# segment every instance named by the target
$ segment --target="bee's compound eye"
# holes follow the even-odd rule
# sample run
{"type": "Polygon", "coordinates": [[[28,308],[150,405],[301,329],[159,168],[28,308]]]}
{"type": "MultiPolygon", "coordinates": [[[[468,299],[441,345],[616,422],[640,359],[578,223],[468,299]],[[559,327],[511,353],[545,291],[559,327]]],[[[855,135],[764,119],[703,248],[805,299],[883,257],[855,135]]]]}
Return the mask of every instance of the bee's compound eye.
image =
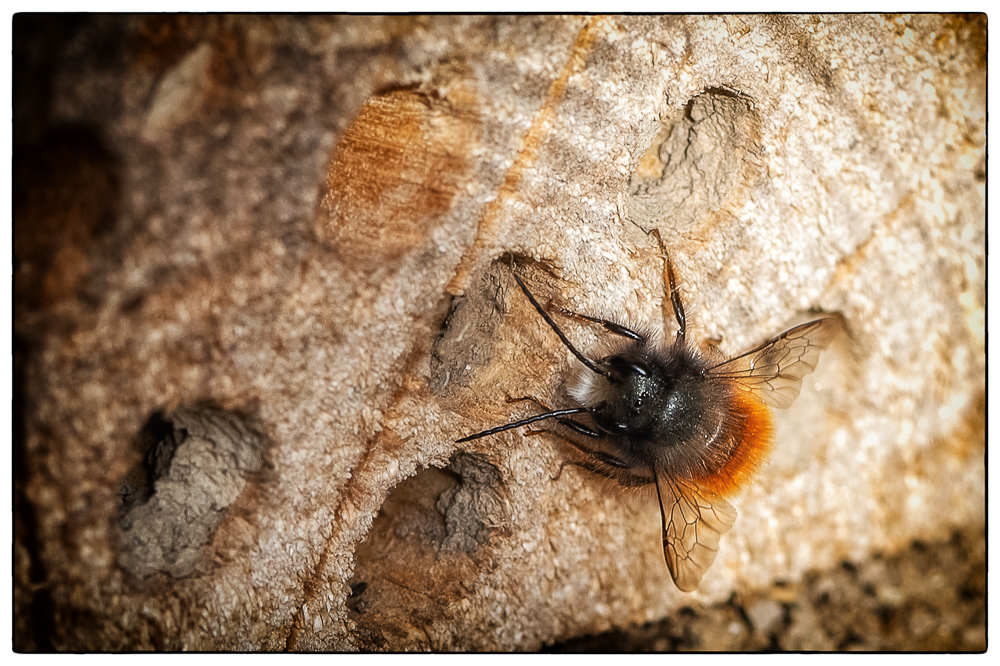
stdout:
{"type": "Polygon", "coordinates": [[[617,354],[605,358],[602,362],[608,369],[611,373],[613,378],[619,381],[626,381],[634,377],[647,377],[650,373],[649,368],[645,361],[631,354],[617,354]]]}
{"type": "Polygon", "coordinates": [[[645,364],[641,362],[637,362],[629,364],[629,369],[633,374],[645,377],[649,375],[649,370],[645,364]]]}

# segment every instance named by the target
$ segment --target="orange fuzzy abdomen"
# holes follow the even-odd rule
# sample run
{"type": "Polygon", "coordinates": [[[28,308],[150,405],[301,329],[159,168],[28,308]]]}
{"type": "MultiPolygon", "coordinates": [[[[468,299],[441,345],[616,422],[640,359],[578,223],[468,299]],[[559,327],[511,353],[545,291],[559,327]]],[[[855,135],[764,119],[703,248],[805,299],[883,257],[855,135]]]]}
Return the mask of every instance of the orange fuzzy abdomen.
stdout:
{"type": "Polygon", "coordinates": [[[772,417],[769,408],[751,393],[736,389],[731,406],[732,416],[729,436],[732,446],[730,456],[723,466],[716,471],[707,473],[695,479],[700,487],[721,496],[731,495],[746,485],[764,461],[770,450],[773,436],[772,417]]]}

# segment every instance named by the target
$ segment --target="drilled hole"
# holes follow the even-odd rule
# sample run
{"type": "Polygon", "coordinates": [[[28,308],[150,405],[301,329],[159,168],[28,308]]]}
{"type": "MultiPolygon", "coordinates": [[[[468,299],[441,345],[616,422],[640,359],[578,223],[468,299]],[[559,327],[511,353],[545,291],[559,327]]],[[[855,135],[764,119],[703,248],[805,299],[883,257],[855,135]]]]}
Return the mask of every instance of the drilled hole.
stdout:
{"type": "MultiPolygon", "coordinates": [[[[558,301],[560,286],[566,283],[558,277],[558,269],[550,264],[511,254],[503,254],[470,287],[461,299],[456,299],[433,349],[431,362],[432,384],[441,402],[458,413],[471,414],[481,407],[490,409],[503,404],[504,394],[520,395],[528,377],[537,376],[537,369],[551,365],[553,358],[549,347],[532,342],[548,339],[544,324],[520,291],[511,274],[515,270],[542,302],[558,301]],[[489,397],[488,404],[480,405],[472,401],[489,397]]],[[[496,414],[506,416],[508,410],[500,409],[496,414]]]]}
{"type": "Polygon", "coordinates": [[[370,649],[377,649],[387,642],[392,645],[411,644],[434,648],[420,628],[447,613],[450,606],[473,593],[483,572],[495,567],[491,554],[493,540],[508,533],[508,510],[500,472],[482,456],[459,452],[445,469],[429,468],[400,483],[386,499],[365,540],[358,545],[355,556],[356,564],[347,605],[359,627],[357,635],[370,649]]]}
{"type": "Polygon", "coordinates": [[[507,269],[498,262],[494,263],[477,282],[471,285],[465,295],[453,301],[451,310],[444,322],[442,334],[435,341],[431,358],[431,386],[437,392],[451,395],[461,388],[467,388],[475,382],[477,376],[476,369],[489,365],[495,360],[496,345],[490,343],[498,333],[497,329],[508,309],[509,278],[506,273],[507,269]]]}
{"type": "Polygon", "coordinates": [[[121,482],[119,524],[121,532],[119,561],[123,569],[141,578],[157,571],[176,577],[192,574],[203,563],[206,548],[214,531],[248,483],[248,477],[261,469],[264,438],[243,416],[223,410],[199,407],[179,409],[169,415],[154,413],[137,437],[142,459],[121,482]]]}
{"type": "Polygon", "coordinates": [[[681,112],[665,122],[632,176],[627,204],[631,219],[644,229],[658,228],[665,233],[693,233],[701,224],[711,224],[714,215],[742,197],[748,186],[761,176],[759,121],[750,101],[727,91],[715,89],[693,98],[681,112]]]}

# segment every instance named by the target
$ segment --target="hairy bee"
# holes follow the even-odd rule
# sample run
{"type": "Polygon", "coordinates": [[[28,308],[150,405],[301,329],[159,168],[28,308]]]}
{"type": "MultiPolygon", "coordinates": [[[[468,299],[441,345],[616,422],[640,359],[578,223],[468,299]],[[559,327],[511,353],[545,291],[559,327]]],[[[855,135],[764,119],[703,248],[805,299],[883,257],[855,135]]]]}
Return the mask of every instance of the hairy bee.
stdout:
{"type": "Polygon", "coordinates": [[[803,377],[814,370],[821,350],[829,345],[840,326],[835,318],[820,318],[792,328],[727,361],[697,349],[685,340],[685,314],[669,257],[666,265],[672,308],[679,328],[671,345],[655,344],[648,336],[616,322],[555,308],[561,315],[598,325],[620,339],[608,354],[592,359],[579,352],[515,272],[514,279],[540,316],[585,368],[569,393],[576,406],[553,410],[536,400],[545,412],[459,439],[461,443],[552,418],[569,430],[565,439],[583,455],[573,463],[630,487],[654,484],[661,509],[663,554],[676,586],[684,592],[693,591],[716,556],[721,536],[733,526],[737,512],[726,499],[742,488],[764,460],[771,445],[773,430],[770,407],[788,408],[799,393],[803,377]]]}

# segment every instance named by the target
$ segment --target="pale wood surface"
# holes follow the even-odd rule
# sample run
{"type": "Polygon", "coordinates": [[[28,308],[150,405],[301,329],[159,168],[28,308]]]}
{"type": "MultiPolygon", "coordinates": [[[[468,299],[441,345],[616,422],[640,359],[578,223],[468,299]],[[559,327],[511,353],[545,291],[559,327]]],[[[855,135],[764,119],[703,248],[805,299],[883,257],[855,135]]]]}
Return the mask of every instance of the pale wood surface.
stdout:
{"type": "MultiPolygon", "coordinates": [[[[774,454],[756,482],[733,503],[740,514],[695,598],[708,603],[822,568],[984,521],[985,299],[985,17],[918,17],[351,18],[98,17],[80,25],[22,31],[20,61],[39,86],[15,88],[16,155],[34,160],[15,203],[15,390],[26,400],[17,434],[15,632],[29,649],[521,649],[663,617],[691,599],[673,588],[661,557],[655,502],[646,494],[629,497],[563,461],[559,440],[516,431],[455,446],[455,439],[532,412],[504,399],[529,395],[562,407],[574,364],[510,281],[505,252],[518,255],[535,292],[570,309],[663,330],[665,304],[661,249],[645,231],[658,229],[675,262],[688,310],[689,336],[737,353],[818,311],[842,315],[848,332],[823,357],[794,406],[778,415],[774,454]],[[140,433],[152,415],[206,404],[239,415],[265,442],[261,471],[234,465],[234,485],[192,487],[177,509],[241,488],[195,562],[135,579],[137,551],[118,535],[121,481],[142,475],[140,433]],[[85,153],[52,129],[72,124],[102,147],[85,153]]],[[[587,351],[600,347],[595,330],[571,321],[566,332],[587,351]]]]}

